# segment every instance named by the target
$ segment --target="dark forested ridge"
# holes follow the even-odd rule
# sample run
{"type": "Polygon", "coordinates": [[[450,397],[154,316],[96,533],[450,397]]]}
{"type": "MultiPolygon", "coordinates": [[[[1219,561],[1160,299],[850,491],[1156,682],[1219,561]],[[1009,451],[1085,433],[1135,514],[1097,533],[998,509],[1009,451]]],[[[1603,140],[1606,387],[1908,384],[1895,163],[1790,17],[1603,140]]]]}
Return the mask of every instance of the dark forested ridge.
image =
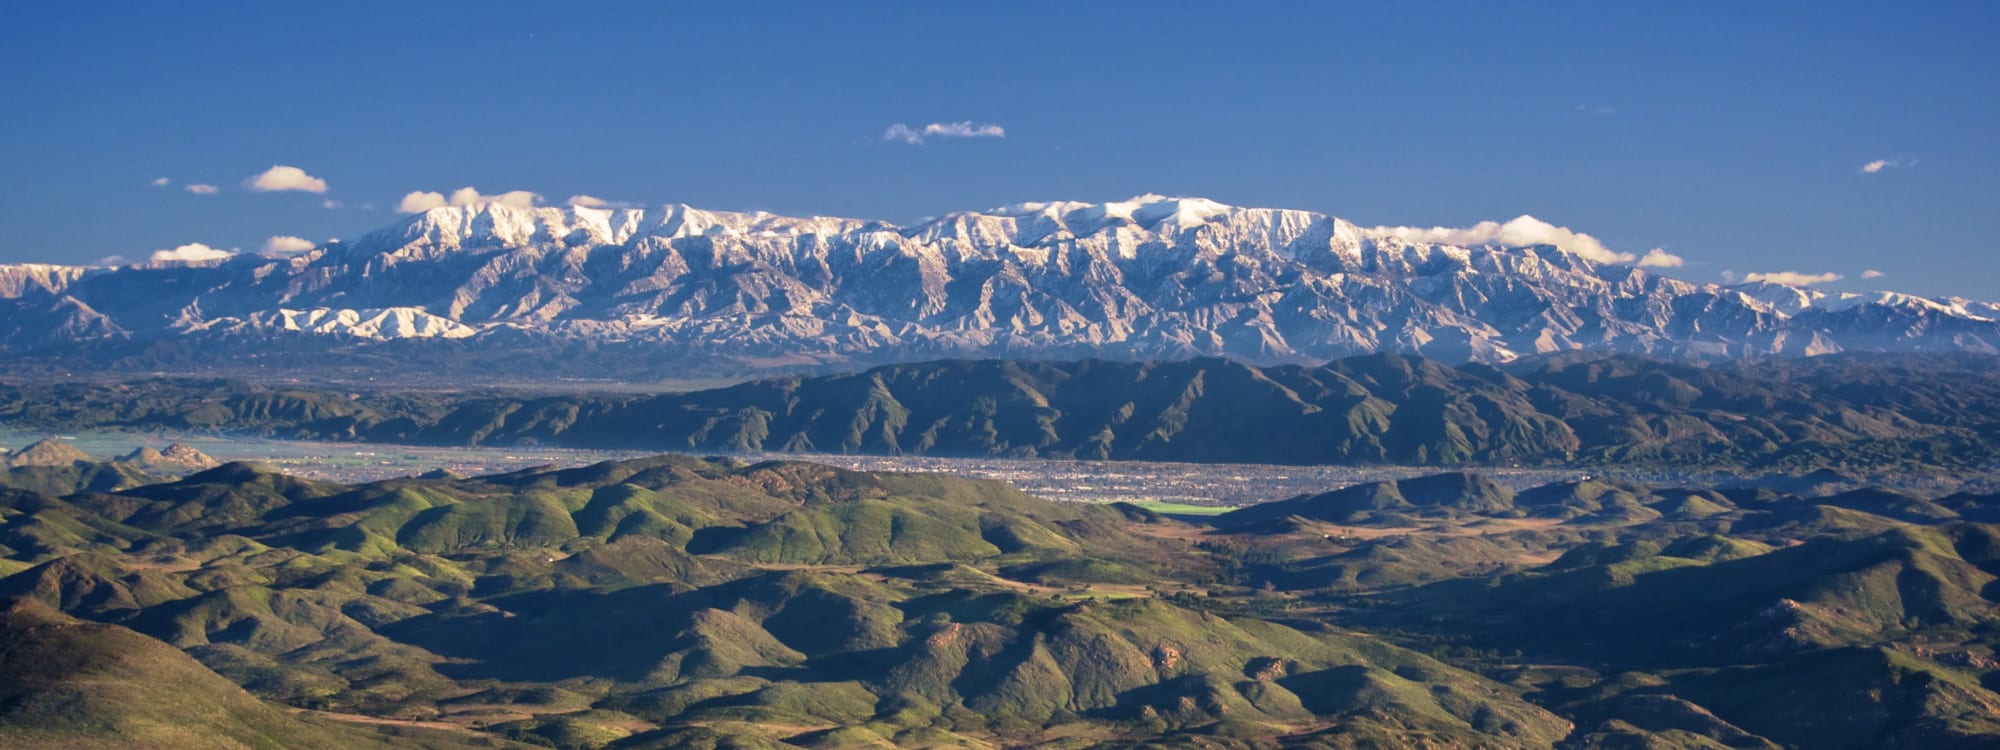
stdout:
{"type": "Polygon", "coordinates": [[[1262,463],[1583,464],[1719,469],[1986,469],[2000,457],[2000,359],[1975,355],[1850,356],[1708,364],[1625,357],[1454,366],[1421,358],[1381,354],[1342,359],[1323,366],[1252,366],[1217,358],[1153,363],[958,361],[886,366],[853,374],[778,378],[689,393],[535,395],[291,389],[224,381],[161,380],[78,384],[16,383],[0,387],[0,421],[36,429],[122,428],[232,432],[281,437],[452,445],[544,444],[574,447],[721,452],[778,451],[1262,463]]]}

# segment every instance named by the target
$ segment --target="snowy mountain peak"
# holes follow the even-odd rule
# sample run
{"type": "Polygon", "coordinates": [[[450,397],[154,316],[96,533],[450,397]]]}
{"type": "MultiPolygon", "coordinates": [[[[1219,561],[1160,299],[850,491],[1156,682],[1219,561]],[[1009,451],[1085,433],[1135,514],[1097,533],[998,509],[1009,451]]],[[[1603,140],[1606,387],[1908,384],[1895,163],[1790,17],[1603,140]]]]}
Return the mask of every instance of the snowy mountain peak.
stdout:
{"type": "Polygon", "coordinates": [[[1150,228],[1169,218],[1179,227],[1189,227],[1240,209],[1204,198],[1192,197],[1172,197],[1155,194],[1146,194],[1123,201],[1096,203],[1069,201],[1019,203],[992,209],[984,213],[1015,218],[1044,217],[1058,220],[1080,234],[1090,234],[1090,229],[1121,221],[1150,228]]]}
{"type": "Polygon", "coordinates": [[[623,245],[645,236],[668,240],[691,237],[762,238],[808,234],[836,234],[853,231],[869,223],[861,220],[829,217],[794,218],[763,212],[712,211],[676,203],[653,209],[621,208],[521,206],[494,201],[471,205],[434,207],[408,217],[398,224],[369,234],[348,245],[349,254],[386,254],[417,258],[434,257],[440,252],[493,250],[541,245],[572,247],[623,245]]]}
{"type": "Polygon", "coordinates": [[[1202,248],[1210,252],[1262,252],[1288,258],[1297,257],[1292,245],[1303,239],[1334,240],[1350,255],[1367,239],[1358,227],[1325,214],[1296,210],[1237,207],[1204,198],[1146,194],[1126,200],[1101,203],[1058,201],[1016,203],[982,211],[949,214],[904,231],[910,236],[927,241],[951,239],[964,243],[1004,242],[1017,247],[1045,247],[1055,243],[1083,241],[1103,245],[1122,257],[1136,258],[1142,245],[1178,245],[1186,232],[1209,232],[1202,248]]]}
{"type": "Polygon", "coordinates": [[[1532,353],[1584,349],[1705,355],[1808,354],[1854,350],[2000,350],[2000,305],[1893,294],[1849,295],[1772,284],[1702,285],[1650,273],[1585,234],[1527,217],[1462,229],[1360,226],[1317,212],[1234,206],[1199,197],[1143,195],[1112,202],[1049,201],[954,213],[905,227],[860,219],[709,210],[678,204],[647,208],[534,206],[511,200],[431,208],[356,239],[277,259],[243,254],[223,263],[83,271],[44,266],[0,266],[0,350],[196,336],[233,343],[275,340],[458,342],[454,346],[560,350],[559,342],[632,347],[650,358],[774,362],[908,359],[953,356],[1096,356],[1138,358],[1226,355],[1254,361],[1313,361],[1385,348],[1449,359],[1504,360],[1532,353]]]}

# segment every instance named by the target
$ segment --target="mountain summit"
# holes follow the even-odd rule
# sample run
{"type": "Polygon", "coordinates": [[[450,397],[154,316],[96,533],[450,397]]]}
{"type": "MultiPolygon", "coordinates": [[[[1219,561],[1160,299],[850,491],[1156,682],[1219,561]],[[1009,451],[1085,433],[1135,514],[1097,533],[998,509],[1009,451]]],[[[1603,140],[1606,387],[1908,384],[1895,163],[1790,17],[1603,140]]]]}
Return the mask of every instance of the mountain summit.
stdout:
{"type": "Polygon", "coordinates": [[[67,467],[79,462],[90,462],[94,458],[59,438],[48,437],[7,455],[5,468],[36,467],[67,467]]]}
{"type": "Polygon", "coordinates": [[[330,242],[295,255],[93,269],[0,265],[0,349],[21,353],[181,340],[303,351],[408,339],[495,352],[573,346],[751,369],[773,363],[887,362],[953,356],[1156,358],[1219,354],[1255,362],[1316,361],[1370,351],[1411,352],[1449,360],[1503,361],[1529,354],[1589,350],[1720,356],[1878,351],[2000,351],[2000,305],[1892,294],[1836,295],[1772,284],[1699,285],[1609,260],[1617,254],[1519,242],[1517,231],[1480,243],[1454,233],[1365,227],[1317,212],[1231,206],[1204,199],[1149,195],[1112,203],[1044,202],[949,214],[908,226],[856,219],[710,211],[679,205],[651,208],[523,207],[499,203],[433,208],[349,242],[330,242]]]}

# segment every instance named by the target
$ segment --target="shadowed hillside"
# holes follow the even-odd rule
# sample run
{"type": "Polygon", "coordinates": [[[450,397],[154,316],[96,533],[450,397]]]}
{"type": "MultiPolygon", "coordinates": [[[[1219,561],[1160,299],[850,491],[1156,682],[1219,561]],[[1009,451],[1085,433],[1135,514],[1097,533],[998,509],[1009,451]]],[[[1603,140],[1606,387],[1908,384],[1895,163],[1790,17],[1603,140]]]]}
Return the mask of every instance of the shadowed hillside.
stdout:
{"type": "Polygon", "coordinates": [[[273,389],[223,381],[152,381],[91,387],[24,384],[0,387],[0,419],[49,429],[118,428],[235,432],[301,438],[454,445],[538,444],[591,448],[738,452],[779,451],[1301,464],[1324,463],[1605,465],[1666,468],[1878,471],[1992,467],[2000,448],[2000,371],[1989,358],[1966,354],[1878,359],[1856,356],[1704,365],[1630,357],[1525,361],[1501,367],[1382,354],[1340,359],[1321,367],[1246,365],[1218,358],[1151,363],[962,361],[886,366],[854,374],[780,378],[685,394],[511,395],[335,392],[273,389]]]}

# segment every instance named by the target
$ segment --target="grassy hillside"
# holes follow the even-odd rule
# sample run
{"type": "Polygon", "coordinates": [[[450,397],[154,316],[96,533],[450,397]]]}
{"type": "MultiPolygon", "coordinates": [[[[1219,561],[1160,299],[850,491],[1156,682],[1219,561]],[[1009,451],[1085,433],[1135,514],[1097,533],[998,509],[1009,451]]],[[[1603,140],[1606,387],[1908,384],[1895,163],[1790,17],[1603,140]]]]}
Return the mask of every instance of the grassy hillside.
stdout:
{"type": "Polygon", "coordinates": [[[11,597],[0,661],[16,692],[0,695],[0,745],[196,747],[202,737],[239,747],[504,742],[579,748],[726,747],[1579,747],[1964,746],[1995,736],[2000,679],[2000,527],[1984,525],[1990,497],[1927,498],[1873,490],[1821,496],[1579,480],[1514,492],[1478,474],[1451,473],[1337,489],[1213,516],[1163,515],[1135,506],[1054,504],[989,481],[848,471],[795,462],[754,463],[667,456],[470,478],[399,479],[354,486],[304,481],[249,464],[229,464],[166,483],[61,496],[0,492],[0,597],[11,597]],[[1837,724],[1796,706],[1839,706],[1837,724]]]}
{"type": "Polygon", "coordinates": [[[37,748],[179,748],[276,749],[302,747],[335,748],[485,748],[515,746],[500,739],[413,727],[349,724],[305,715],[263,702],[171,646],[121,627],[80,621],[31,599],[0,600],[0,686],[0,746],[29,750],[37,748]]]}

